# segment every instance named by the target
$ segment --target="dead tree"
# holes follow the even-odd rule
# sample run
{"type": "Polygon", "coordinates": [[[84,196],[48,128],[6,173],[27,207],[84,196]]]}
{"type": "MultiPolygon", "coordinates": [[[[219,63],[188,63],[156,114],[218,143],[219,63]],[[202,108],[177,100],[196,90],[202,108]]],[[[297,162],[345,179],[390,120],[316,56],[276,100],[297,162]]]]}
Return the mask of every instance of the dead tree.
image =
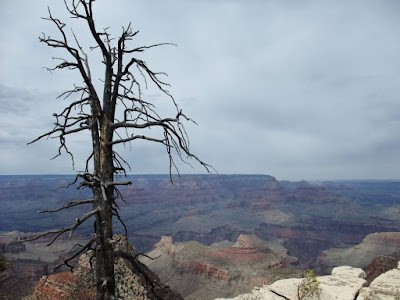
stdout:
{"type": "Polygon", "coordinates": [[[54,236],[53,241],[60,235],[66,232],[72,233],[84,222],[95,219],[95,227],[94,238],[78,252],[82,252],[90,248],[95,248],[97,288],[97,299],[111,299],[115,298],[114,255],[112,244],[113,226],[113,217],[117,217],[122,222],[118,212],[117,199],[122,197],[117,187],[121,185],[130,185],[130,181],[117,181],[117,174],[125,174],[129,164],[113,149],[116,144],[133,142],[137,140],[145,140],[164,146],[169,158],[170,174],[176,166],[173,157],[185,160],[192,157],[209,171],[209,166],[190,152],[188,137],[181,121],[192,121],[180,110],[167,89],[169,85],[162,79],[167,74],[153,71],[146,62],[138,58],[138,54],[152,48],[167,45],[167,43],[136,47],[130,47],[130,42],[139,32],[132,30],[131,24],[122,29],[122,35],[114,39],[106,29],[98,30],[93,13],[94,0],[64,0],[65,6],[72,18],[83,20],[89,29],[93,40],[93,46],[86,50],[73,31],[67,31],[66,24],[54,17],[49,8],[47,17],[42,19],[50,21],[58,30],[59,36],[56,38],[43,34],[39,40],[48,46],[62,50],[67,54],[67,58],[57,58],[58,64],[49,70],[65,69],[77,72],[82,80],[81,84],[76,85],[59,96],[71,100],[61,113],[54,113],[55,125],[53,129],[35,139],[32,143],[44,138],[55,138],[59,140],[59,148],[56,157],[64,152],[70,155],[74,165],[74,157],[67,144],[68,137],[86,131],[91,133],[92,152],[86,161],[85,170],[77,174],[75,182],[81,187],[92,189],[93,198],[82,201],[74,201],[60,208],[44,211],[52,212],[83,204],[92,204],[92,209],[78,219],[69,227],[51,232],[54,236]],[[166,118],[161,117],[152,103],[145,98],[141,90],[151,84],[171,100],[176,109],[176,115],[166,118]],[[92,77],[88,56],[95,51],[100,51],[105,70],[105,75],[102,81],[103,91],[97,90],[92,77]]]}

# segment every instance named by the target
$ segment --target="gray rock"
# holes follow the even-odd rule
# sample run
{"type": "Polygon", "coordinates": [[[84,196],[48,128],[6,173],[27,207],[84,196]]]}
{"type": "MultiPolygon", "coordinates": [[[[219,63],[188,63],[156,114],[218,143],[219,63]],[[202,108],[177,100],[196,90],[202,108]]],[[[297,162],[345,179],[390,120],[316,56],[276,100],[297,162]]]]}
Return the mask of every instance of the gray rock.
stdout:
{"type": "Polygon", "coordinates": [[[297,278],[290,278],[292,279],[287,279],[279,280],[270,285],[269,288],[271,291],[286,298],[291,299],[298,299],[298,288],[299,284],[305,279],[297,278]]]}
{"type": "MultiPolygon", "coordinates": [[[[273,292],[267,287],[262,287],[264,288],[255,288],[251,293],[240,295],[234,298],[229,298],[229,300],[286,300],[287,298],[282,297],[278,295],[273,292]]],[[[214,300],[228,300],[228,298],[218,298],[214,300]]]]}
{"type": "MultiPolygon", "coordinates": [[[[336,276],[330,275],[332,276],[320,276],[316,278],[320,283],[320,299],[327,300],[353,300],[356,296],[366,281],[362,278],[356,277],[343,277],[335,275],[336,276]]],[[[354,270],[354,274],[358,272],[357,270],[354,270]]],[[[348,272],[344,274],[349,274],[348,272]]]]}
{"type": "Polygon", "coordinates": [[[364,279],[366,278],[366,274],[365,273],[362,269],[358,268],[354,268],[350,266],[339,266],[341,267],[337,267],[333,268],[332,273],[331,271],[332,276],[340,277],[345,278],[360,278],[364,279]]]}
{"type": "MultiPolygon", "coordinates": [[[[280,300],[284,299],[297,300],[299,299],[299,294],[303,295],[302,300],[354,300],[359,291],[366,281],[364,280],[365,274],[363,270],[358,268],[354,268],[347,266],[335,268],[330,276],[318,276],[312,285],[307,285],[307,279],[303,278],[298,278],[286,279],[277,281],[270,285],[262,288],[254,289],[251,293],[238,296],[229,300],[280,300]],[[316,289],[311,293],[302,293],[298,291],[302,289],[302,287],[312,287],[311,290],[316,289]]],[[[222,300],[222,298],[218,298],[218,300],[222,300]]]]}
{"type": "Polygon", "coordinates": [[[388,272],[382,274],[376,278],[372,282],[368,288],[362,288],[358,297],[357,296],[357,300],[400,300],[400,269],[396,268],[388,271],[388,272]]]}

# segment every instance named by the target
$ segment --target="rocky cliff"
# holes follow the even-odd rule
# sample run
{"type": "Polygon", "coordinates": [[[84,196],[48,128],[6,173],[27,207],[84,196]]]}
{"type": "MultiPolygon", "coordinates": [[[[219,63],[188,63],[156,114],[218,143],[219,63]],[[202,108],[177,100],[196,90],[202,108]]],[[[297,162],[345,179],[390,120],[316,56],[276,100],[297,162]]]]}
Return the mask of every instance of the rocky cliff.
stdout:
{"type": "Polygon", "coordinates": [[[35,236],[41,233],[25,233],[14,231],[8,233],[0,234],[0,246],[7,260],[10,264],[6,271],[0,273],[0,299],[19,299],[31,292],[39,279],[43,276],[49,275],[55,265],[62,261],[62,259],[68,256],[73,246],[79,243],[84,244],[87,240],[85,237],[75,236],[70,240],[68,235],[61,236],[60,239],[50,246],[47,246],[52,237],[50,236],[43,237],[35,241],[22,243],[21,241],[27,238],[35,236]]]}
{"type": "Polygon", "coordinates": [[[382,300],[391,299],[395,300],[400,299],[400,261],[397,267],[382,274],[377,277],[373,280],[369,286],[361,289],[357,300],[361,300],[382,299],[382,300]]]}
{"type": "Polygon", "coordinates": [[[366,275],[366,280],[368,285],[377,277],[382,274],[392,269],[396,268],[397,264],[400,259],[400,254],[396,257],[397,258],[385,255],[382,255],[377,257],[365,268],[364,268],[366,275]]]}
{"type": "MultiPolygon", "coordinates": [[[[139,175],[128,178],[134,182],[132,186],[120,188],[127,203],[119,202],[122,216],[129,229],[130,237],[138,251],[150,251],[155,243],[164,235],[173,236],[175,241],[182,242],[192,240],[208,245],[225,240],[234,242],[240,234],[255,234],[266,241],[269,237],[285,239],[285,245],[292,255],[297,257],[303,267],[308,267],[321,251],[346,244],[350,246],[360,243],[366,235],[375,232],[400,231],[400,218],[398,213],[400,197],[399,182],[369,182],[317,183],[277,181],[274,177],[266,175],[186,175],[174,177],[173,185],[167,175],[139,175]]],[[[88,197],[86,190],[77,192],[74,188],[54,190],[71,182],[72,176],[0,176],[0,203],[4,209],[0,213],[0,229],[6,231],[17,229],[21,231],[42,231],[70,225],[74,218],[82,214],[82,208],[76,207],[69,211],[50,215],[36,215],[37,210],[58,207],[71,201],[88,197]]],[[[88,232],[92,229],[89,225],[83,230],[88,232]]]]}
{"type": "MultiPolygon", "coordinates": [[[[119,299],[134,300],[132,299],[145,300],[149,299],[184,300],[181,296],[168,287],[161,283],[157,276],[152,273],[148,268],[137,260],[136,251],[130,244],[123,235],[113,235],[115,253],[122,251],[130,256],[116,257],[115,264],[116,292],[119,299]]],[[[48,277],[42,277],[35,289],[32,295],[22,298],[25,300],[60,300],[83,299],[88,300],[95,299],[95,276],[93,267],[96,263],[91,250],[85,254],[81,255],[78,266],[71,272],[65,272],[52,275],[48,277]]]]}
{"type": "MultiPolygon", "coordinates": [[[[191,241],[186,248],[195,252],[205,246],[206,261],[192,259],[192,265],[183,263],[175,257],[171,262],[183,266],[177,274],[177,267],[169,274],[175,278],[186,277],[181,281],[189,284],[184,289],[196,290],[210,282],[211,294],[223,290],[223,283],[226,287],[248,285],[240,283],[242,279],[239,271],[232,272],[225,267],[231,263],[226,257],[236,258],[238,262],[244,262],[244,257],[265,259],[265,253],[281,253],[272,246],[279,244],[286,256],[297,257],[300,269],[311,268],[319,269],[317,263],[328,264],[320,270],[328,273],[333,266],[347,264],[347,261],[329,261],[337,249],[339,259],[345,250],[353,248],[354,256],[348,251],[348,257],[362,257],[367,265],[373,257],[363,256],[371,250],[366,248],[364,252],[355,248],[369,234],[377,232],[400,232],[400,182],[348,182],[332,183],[282,182],[268,175],[183,175],[171,184],[169,177],[164,175],[137,175],[129,178],[134,184],[121,189],[127,203],[119,202],[122,217],[128,227],[129,237],[139,252],[148,252],[165,235],[172,236],[175,244],[191,241]],[[255,236],[264,241],[270,249],[248,249],[248,245],[233,247],[241,234],[255,236]],[[229,285],[224,284],[227,273],[229,285]],[[240,274],[235,278],[235,272],[240,274]]],[[[76,194],[75,188],[55,190],[71,181],[71,176],[0,176],[0,230],[18,230],[40,231],[63,227],[70,224],[83,213],[80,207],[58,214],[36,216],[37,209],[55,208],[74,200],[89,197],[83,190],[76,194]]],[[[16,237],[12,242],[0,243],[0,247],[12,262],[11,270],[27,270],[38,277],[49,271],[53,262],[59,259],[74,246],[66,240],[54,245],[53,251],[47,252],[44,240],[29,244],[19,244],[16,237]],[[47,266],[45,270],[34,262],[38,261],[47,266]]],[[[269,271],[277,272],[276,277],[282,278],[286,276],[278,255],[271,261],[269,271]]],[[[0,285],[5,281],[10,288],[13,282],[22,283],[22,277],[13,278],[11,273],[7,280],[0,279],[0,285]]],[[[374,256],[382,254],[391,255],[393,250],[390,245],[384,252],[374,252],[374,256]]],[[[377,241],[373,245],[386,247],[391,241],[377,241]]],[[[84,231],[90,232],[93,226],[89,222],[84,231]]],[[[258,283],[263,284],[264,276],[259,275],[258,283]]],[[[124,230],[116,226],[115,233],[124,230]]]]}
{"type": "MultiPolygon", "coordinates": [[[[332,300],[387,300],[400,298],[400,262],[397,268],[388,271],[380,275],[371,283],[369,287],[364,287],[366,283],[365,279],[366,275],[362,269],[345,266],[337,267],[333,269],[331,275],[325,276],[286,279],[277,281],[270,285],[267,285],[260,288],[255,288],[251,293],[238,296],[234,298],[229,298],[229,300],[293,300],[306,299],[311,300],[315,299],[332,300]]],[[[218,298],[214,300],[228,300],[228,298],[218,298]]]]}
{"type": "Polygon", "coordinates": [[[380,233],[374,233],[365,237],[361,243],[353,247],[347,248],[333,248],[323,251],[317,260],[316,265],[319,268],[321,272],[325,272],[333,267],[338,265],[349,264],[353,266],[363,268],[369,265],[374,258],[383,255],[388,255],[396,257],[400,255],[400,232],[382,232],[380,233]]]}
{"type": "Polygon", "coordinates": [[[155,245],[155,249],[147,254],[152,260],[145,257],[141,259],[154,272],[158,275],[163,282],[173,287],[187,299],[207,300],[223,295],[236,295],[251,290],[252,287],[273,282],[278,278],[286,278],[300,274],[293,265],[297,263],[296,259],[287,255],[287,250],[281,244],[279,240],[271,241],[267,243],[253,235],[240,235],[235,243],[225,241],[207,246],[194,242],[174,243],[172,237],[164,237],[155,245]]]}

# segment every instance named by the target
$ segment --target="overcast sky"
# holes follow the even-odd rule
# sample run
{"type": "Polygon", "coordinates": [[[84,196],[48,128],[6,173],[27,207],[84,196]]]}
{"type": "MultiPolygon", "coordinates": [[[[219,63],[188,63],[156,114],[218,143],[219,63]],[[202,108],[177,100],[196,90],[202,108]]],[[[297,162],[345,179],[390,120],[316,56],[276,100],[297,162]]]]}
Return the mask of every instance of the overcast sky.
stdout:
{"type": "MultiPolygon", "coordinates": [[[[187,125],[193,152],[212,165],[221,173],[268,174],[281,179],[399,179],[400,151],[400,1],[339,0],[289,1],[190,0],[147,1],[117,0],[95,2],[98,28],[107,27],[116,35],[131,21],[140,34],[134,44],[168,42],[176,43],[179,47],[165,47],[152,50],[145,56],[153,70],[168,72],[172,92],[181,108],[200,125],[187,125]]],[[[84,26],[66,15],[61,1],[3,0],[0,5],[0,174],[22,174],[73,173],[68,155],[50,161],[57,150],[57,140],[45,140],[31,146],[25,144],[52,127],[52,112],[59,112],[67,102],[55,99],[57,95],[81,81],[77,73],[62,71],[51,74],[42,67],[55,65],[51,57],[67,56],[38,42],[41,32],[57,36],[52,24],[39,18],[47,15],[47,5],[51,6],[54,15],[71,25],[85,45],[94,45],[84,26]]],[[[168,173],[168,161],[163,148],[144,142],[120,150],[133,167],[133,173],[168,173]]],[[[70,146],[76,157],[76,170],[81,170],[91,143],[86,135],[70,140],[70,146]]],[[[149,90],[147,96],[164,109],[166,98],[149,90]]],[[[182,173],[204,173],[203,169],[194,163],[194,170],[182,165],[182,173]]],[[[95,56],[91,61],[99,77],[104,76],[95,56]]]]}

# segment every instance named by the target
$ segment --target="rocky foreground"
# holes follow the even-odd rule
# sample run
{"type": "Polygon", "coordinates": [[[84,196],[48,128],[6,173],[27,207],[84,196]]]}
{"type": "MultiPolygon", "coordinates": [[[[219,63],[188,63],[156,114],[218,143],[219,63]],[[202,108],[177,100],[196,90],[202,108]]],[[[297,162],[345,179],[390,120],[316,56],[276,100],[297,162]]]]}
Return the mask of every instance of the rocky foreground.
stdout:
{"type": "MultiPolygon", "coordinates": [[[[200,252],[194,250],[199,244],[174,243],[170,237],[164,237],[156,246],[155,250],[152,254],[160,255],[156,260],[161,267],[166,267],[163,263],[173,260],[177,264],[181,263],[180,269],[182,277],[174,275],[186,285],[196,284],[196,281],[190,282],[192,271],[207,281],[199,281],[208,284],[206,290],[199,289],[193,294],[189,295],[184,299],[206,299],[205,292],[218,295],[208,299],[224,300],[317,300],[400,300],[400,262],[395,258],[384,256],[378,257],[367,267],[365,272],[361,269],[347,266],[335,267],[330,275],[324,276],[315,276],[313,272],[306,273],[304,278],[295,278],[283,279],[270,283],[266,277],[262,278],[265,283],[263,287],[254,288],[252,292],[232,298],[215,298],[224,296],[224,284],[240,286],[243,281],[236,276],[231,263],[227,264],[228,260],[234,260],[238,266],[244,258],[247,264],[255,256],[255,263],[250,271],[257,271],[255,267],[261,259],[269,272],[281,270],[282,266],[275,263],[291,258],[278,253],[272,243],[269,247],[261,240],[253,236],[245,236],[241,235],[235,243],[227,246],[217,245],[207,247],[203,246],[200,252]],[[201,263],[185,265],[178,257],[188,250],[195,262],[198,253],[208,258],[208,264],[201,263]],[[220,270],[209,263],[220,261],[220,270]],[[215,286],[215,290],[210,290],[209,286],[215,286]]],[[[162,283],[159,278],[137,259],[136,251],[130,244],[123,235],[115,235],[113,239],[116,252],[123,252],[128,254],[129,258],[123,257],[117,257],[115,266],[116,286],[118,299],[135,300],[157,299],[172,300],[183,300],[184,298],[170,287],[162,283]]],[[[71,272],[64,272],[41,278],[33,293],[22,300],[48,300],[95,299],[95,278],[93,269],[95,262],[92,251],[88,251],[80,257],[78,266],[71,272]]],[[[244,277],[246,284],[252,284],[244,277]]],[[[10,299],[4,296],[0,299],[10,299]]]]}
{"type": "MultiPolygon", "coordinates": [[[[120,257],[116,258],[115,263],[116,293],[117,299],[142,300],[164,299],[183,300],[181,296],[170,288],[162,284],[156,275],[153,274],[147,267],[140,263],[137,259],[136,251],[123,235],[113,235],[114,246],[114,250],[126,253],[131,258],[120,257]]],[[[48,277],[42,277],[32,294],[22,299],[24,300],[70,300],[75,299],[90,300],[94,300],[96,295],[95,284],[96,284],[94,270],[95,260],[93,251],[91,250],[81,256],[77,267],[71,272],[65,272],[52,275],[48,277]]]]}
{"type": "MultiPolygon", "coordinates": [[[[282,240],[272,239],[265,241],[254,235],[248,235],[240,234],[235,243],[226,241],[206,246],[196,242],[175,242],[172,237],[162,237],[153,250],[147,254],[158,259],[150,260],[145,258],[141,260],[165,283],[170,285],[188,300],[211,300],[217,297],[232,297],[251,292],[254,287],[268,285],[281,279],[301,277],[300,267],[296,258],[289,255],[282,240]]],[[[358,245],[348,248],[339,248],[323,252],[318,261],[314,270],[318,275],[329,275],[335,266],[348,265],[358,268],[363,268],[367,275],[367,285],[379,275],[397,266],[397,262],[400,258],[400,232],[386,232],[370,234],[358,245]]]]}
{"type": "Polygon", "coordinates": [[[369,287],[363,287],[366,283],[366,273],[361,269],[348,266],[335,267],[332,271],[331,275],[314,277],[285,279],[277,281],[270,285],[265,286],[261,288],[256,288],[250,293],[241,295],[234,298],[218,298],[214,300],[297,300],[302,299],[315,300],[319,299],[326,300],[396,300],[400,299],[400,261],[397,267],[382,274],[373,280],[369,287]]]}
{"type": "MultiPolygon", "coordinates": [[[[366,273],[361,269],[348,266],[337,267],[333,269],[331,275],[315,277],[310,271],[305,278],[295,278],[279,280],[271,284],[256,288],[250,293],[241,295],[234,298],[216,298],[215,300],[322,300],[400,300],[400,262],[396,262],[398,266],[381,274],[374,279],[371,284],[367,287],[366,273]]],[[[78,267],[72,272],[66,272],[53,275],[47,278],[43,277],[37,286],[33,294],[22,300],[37,300],[41,299],[48,300],[95,299],[94,278],[90,262],[90,253],[81,256],[78,267]]],[[[119,259],[116,264],[118,298],[128,300],[162,299],[167,300],[184,300],[181,296],[159,282],[156,277],[151,277],[154,281],[153,287],[149,286],[141,274],[133,270],[131,264],[123,259],[119,259]]],[[[126,244],[124,238],[116,237],[117,245],[124,248],[126,244]]],[[[146,269],[146,276],[154,276],[146,269]]]]}

